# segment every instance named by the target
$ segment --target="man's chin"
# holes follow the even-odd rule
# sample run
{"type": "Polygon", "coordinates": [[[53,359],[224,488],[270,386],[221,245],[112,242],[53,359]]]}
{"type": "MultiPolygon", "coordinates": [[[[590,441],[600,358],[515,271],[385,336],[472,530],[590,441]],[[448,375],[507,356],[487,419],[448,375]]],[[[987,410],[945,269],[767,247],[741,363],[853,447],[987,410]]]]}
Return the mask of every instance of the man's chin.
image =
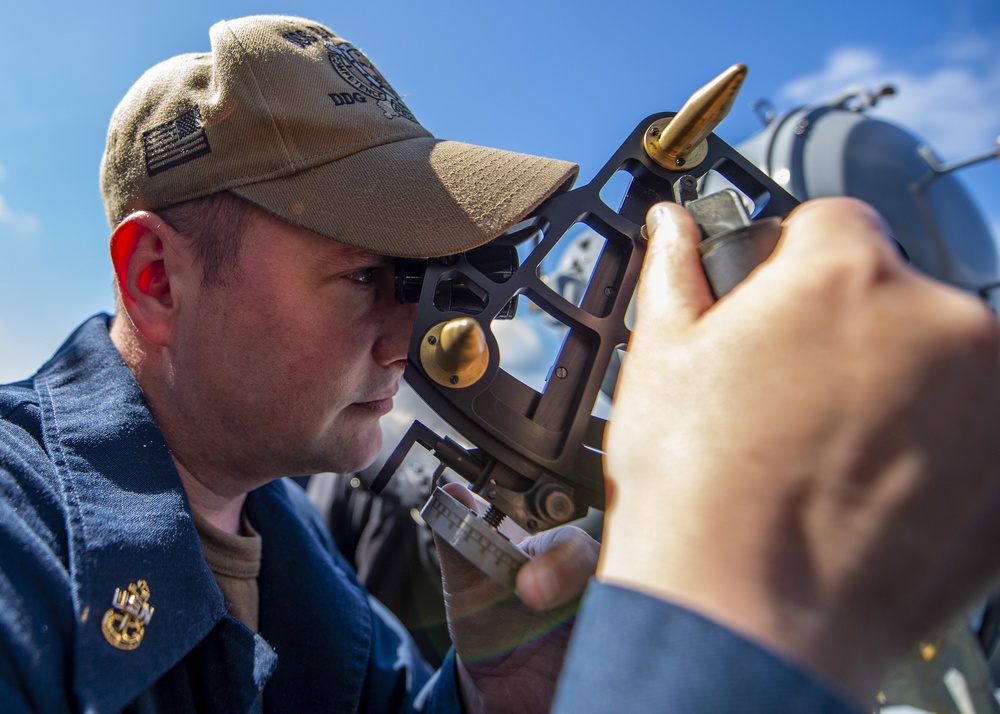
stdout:
{"type": "Polygon", "coordinates": [[[325,460],[325,466],[323,470],[336,473],[354,473],[365,469],[375,463],[379,456],[383,442],[381,430],[376,425],[375,429],[363,434],[354,435],[349,443],[344,443],[344,435],[339,439],[336,452],[329,454],[330,458],[325,460]]]}

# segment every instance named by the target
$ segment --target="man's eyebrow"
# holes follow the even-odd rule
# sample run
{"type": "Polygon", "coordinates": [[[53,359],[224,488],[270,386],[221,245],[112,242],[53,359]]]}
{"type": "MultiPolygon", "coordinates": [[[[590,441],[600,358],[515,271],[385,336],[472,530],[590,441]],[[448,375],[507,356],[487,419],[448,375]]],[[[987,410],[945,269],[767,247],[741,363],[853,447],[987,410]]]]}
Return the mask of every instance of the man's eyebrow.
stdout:
{"type": "Polygon", "coordinates": [[[336,250],[326,251],[320,256],[319,261],[323,265],[337,269],[348,269],[358,267],[388,267],[396,260],[389,256],[378,254],[348,246],[338,246],[336,250]]]}

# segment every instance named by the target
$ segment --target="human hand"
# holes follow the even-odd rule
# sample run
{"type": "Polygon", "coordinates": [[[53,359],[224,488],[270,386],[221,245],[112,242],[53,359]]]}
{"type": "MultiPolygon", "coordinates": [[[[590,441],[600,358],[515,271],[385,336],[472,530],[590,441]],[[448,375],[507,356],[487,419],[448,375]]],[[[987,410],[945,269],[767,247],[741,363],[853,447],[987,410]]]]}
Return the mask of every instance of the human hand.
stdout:
{"type": "MultiPolygon", "coordinates": [[[[518,571],[515,595],[499,585],[435,535],[441,567],[449,629],[459,657],[459,679],[466,708],[475,712],[545,712],[549,710],[580,597],[597,564],[598,544],[583,531],[574,527],[560,527],[527,538],[518,545],[533,558],[518,571]]],[[[470,508],[475,508],[471,491],[459,484],[447,484],[444,490],[470,508]]]]}
{"type": "Polygon", "coordinates": [[[862,702],[870,702],[888,665],[920,636],[986,592],[1000,569],[1000,473],[1000,362],[996,319],[982,302],[916,273],[903,263],[873,209],[847,198],[804,203],[789,216],[774,255],[723,299],[714,304],[698,260],[698,228],[678,205],[657,205],[648,214],[650,242],[638,290],[636,326],[619,381],[605,447],[610,496],[598,577],[678,602],[780,652],[825,677],[862,702]]]}

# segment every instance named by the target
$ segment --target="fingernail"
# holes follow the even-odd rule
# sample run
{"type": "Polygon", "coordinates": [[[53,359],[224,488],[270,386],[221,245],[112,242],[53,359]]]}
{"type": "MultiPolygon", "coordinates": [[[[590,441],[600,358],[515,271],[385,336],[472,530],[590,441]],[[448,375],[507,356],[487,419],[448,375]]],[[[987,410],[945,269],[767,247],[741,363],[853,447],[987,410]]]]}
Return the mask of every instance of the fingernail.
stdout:
{"type": "Polygon", "coordinates": [[[667,210],[663,207],[658,205],[651,208],[647,215],[646,223],[647,223],[649,233],[655,232],[665,223],[670,220],[667,210]]]}
{"type": "Polygon", "coordinates": [[[542,607],[547,607],[559,597],[559,585],[558,580],[552,570],[544,568],[535,573],[536,584],[540,598],[542,607]]]}

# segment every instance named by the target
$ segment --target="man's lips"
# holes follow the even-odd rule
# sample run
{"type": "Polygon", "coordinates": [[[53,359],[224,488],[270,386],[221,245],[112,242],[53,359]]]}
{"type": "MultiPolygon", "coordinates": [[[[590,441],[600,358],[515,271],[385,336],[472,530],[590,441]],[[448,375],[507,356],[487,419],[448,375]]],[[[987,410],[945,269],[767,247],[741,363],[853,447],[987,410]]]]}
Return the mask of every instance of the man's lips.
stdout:
{"type": "Polygon", "coordinates": [[[354,405],[377,413],[387,413],[392,409],[393,403],[393,398],[398,391],[399,387],[398,382],[394,382],[390,389],[386,390],[383,395],[367,401],[359,402],[355,402],[354,405]]]}

